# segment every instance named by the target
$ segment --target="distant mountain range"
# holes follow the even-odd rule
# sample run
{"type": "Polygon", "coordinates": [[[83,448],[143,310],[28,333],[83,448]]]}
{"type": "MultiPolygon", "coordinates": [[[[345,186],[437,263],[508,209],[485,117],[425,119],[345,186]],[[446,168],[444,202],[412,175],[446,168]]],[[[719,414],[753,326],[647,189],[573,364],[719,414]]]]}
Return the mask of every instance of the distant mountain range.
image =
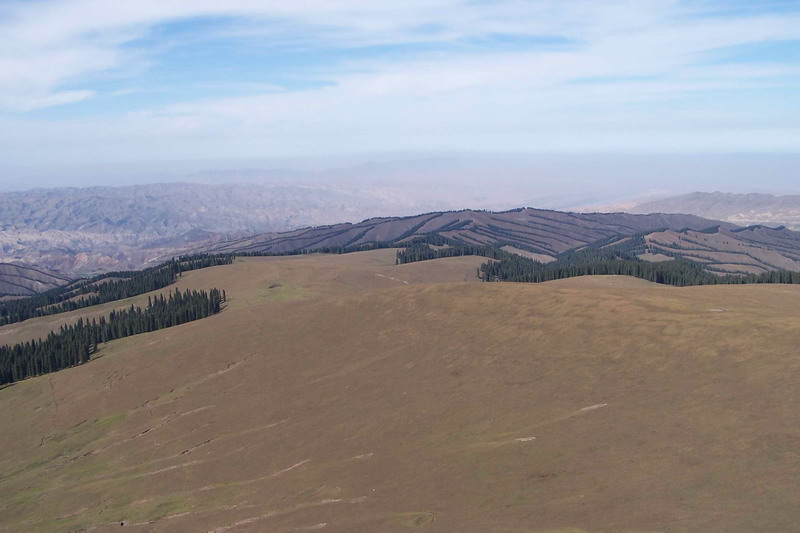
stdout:
{"type": "Polygon", "coordinates": [[[782,227],[768,228],[763,223],[800,225],[800,197],[699,193],[629,206],[626,213],[574,213],[528,208],[497,212],[477,210],[437,211],[420,215],[374,218],[374,214],[414,211],[413,204],[378,189],[358,191],[306,185],[206,185],[178,183],[115,188],[53,189],[0,194],[0,263],[14,263],[0,270],[0,295],[21,295],[44,290],[75,278],[106,271],[135,269],[186,252],[243,253],[286,253],[373,244],[396,245],[421,236],[439,235],[456,243],[495,246],[548,263],[559,254],[637,235],[643,237],[648,251],[640,256],[643,260],[658,261],[682,257],[702,264],[709,271],[728,273],[760,273],[776,269],[800,270],[800,233],[782,227]],[[742,228],[736,223],[762,222],[742,228]]]}
{"type": "Polygon", "coordinates": [[[57,271],[68,277],[91,274],[103,271],[141,268],[157,258],[176,253],[191,245],[260,232],[286,230],[305,226],[355,220],[405,209],[414,212],[415,208],[394,197],[387,197],[376,191],[357,191],[318,186],[241,184],[217,185],[173,183],[125,187],[42,189],[0,194],[0,262],[19,262],[57,271]]]}
{"type": "Polygon", "coordinates": [[[800,195],[782,196],[775,196],[768,194],[737,194],[718,192],[695,192],[693,193],[637,203],[624,209],[628,212],[645,214],[650,213],[685,213],[728,222],[744,226],[757,224],[773,226],[785,226],[791,229],[800,230],[800,195]]]}

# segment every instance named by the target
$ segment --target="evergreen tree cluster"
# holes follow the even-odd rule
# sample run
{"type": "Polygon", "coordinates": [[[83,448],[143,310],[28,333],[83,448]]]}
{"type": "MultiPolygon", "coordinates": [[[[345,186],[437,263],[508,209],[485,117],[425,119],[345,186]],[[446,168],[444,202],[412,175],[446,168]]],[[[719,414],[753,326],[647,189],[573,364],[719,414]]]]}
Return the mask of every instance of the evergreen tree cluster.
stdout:
{"type": "Polygon", "coordinates": [[[476,255],[494,259],[478,267],[478,274],[485,281],[540,282],[587,275],[628,275],[662,284],[677,286],[759,283],[777,283],[800,284],[800,272],[776,270],[760,274],[734,275],[719,275],[703,269],[699,264],[683,259],[654,263],[644,261],[635,256],[646,250],[643,237],[637,236],[615,246],[612,239],[607,242],[600,242],[578,251],[567,252],[558,256],[556,261],[546,264],[490,246],[455,246],[436,250],[424,244],[416,244],[398,252],[396,262],[400,264],[418,261],[466,255],[476,255]]]}
{"type": "Polygon", "coordinates": [[[483,264],[479,270],[483,281],[540,282],[586,275],[628,275],[661,284],[680,286],[763,283],[777,283],[800,284],[800,272],[780,270],[759,274],[737,275],[718,275],[705,270],[695,263],[681,259],[656,263],[652,263],[636,259],[604,259],[582,262],[559,261],[545,265],[526,258],[517,256],[483,264]]]}
{"type": "Polygon", "coordinates": [[[724,278],[702,270],[699,266],[681,260],[659,263],[651,263],[639,260],[625,259],[599,259],[582,262],[574,261],[558,261],[548,264],[544,264],[518,256],[484,264],[480,268],[481,277],[485,281],[541,282],[587,275],[629,275],[658,283],[679,286],[712,284],[721,283],[724,278]]]}
{"type": "Polygon", "coordinates": [[[496,247],[477,245],[470,245],[450,246],[446,248],[435,249],[430,247],[424,242],[417,241],[406,248],[397,251],[396,264],[402,264],[420,261],[449,257],[472,256],[476,255],[496,259],[502,259],[514,257],[519,257],[496,247]]]}
{"type": "Polygon", "coordinates": [[[163,295],[148,298],[148,306],[144,308],[132,306],[126,309],[112,311],[107,319],[103,317],[89,321],[82,318],[71,326],[61,326],[58,332],[51,332],[45,338],[9,346],[0,346],[0,384],[10,383],[32,376],[40,375],[87,362],[98,349],[98,344],[112,340],[166,328],[203,318],[219,312],[225,299],[223,292],[215,288],[208,292],[188,290],[182,293],[177,289],[167,297],[163,295]]]}
{"type": "Polygon", "coordinates": [[[416,237],[412,239],[405,237],[406,240],[376,241],[355,245],[323,246],[312,248],[295,249],[282,252],[260,251],[241,251],[236,253],[235,256],[242,257],[262,257],[285,256],[302,255],[319,253],[336,254],[343,254],[381,249],[394,248],[405,248],[421,244],[430,244],[440,246],[450,245],[455,246],[462,245],[465,243],[445,237],[435,233],[426,235],[416,237]]]}
{"type": "Polygon", "coordinates": [[[357,245],[325,246],[309,249],[296,249],[283,252],[255,251],[237,252],[235,255],[239,257],[275,257],[286,256],[303,255],[319,253],[334,254],[343,254],[364,251],[397,247],[403,245],[386,242],[371,242],[357,245]]]}
{"type": "Polygon", "coordinates": [[[106,273],[65,287],[58,288],[27,298],[0,302],[0,326],[23,321],[34,317],[51,315],[75,310],[139,295],[163,288],[175,282],[178,276],[184,272],[219,265],[230,264],[234,260],[232,255],[196,255],[182,257],[139,271],[117,272],[106,273]],[[125,279],[109,281],[103,281],[117,277],[125,279]]]}

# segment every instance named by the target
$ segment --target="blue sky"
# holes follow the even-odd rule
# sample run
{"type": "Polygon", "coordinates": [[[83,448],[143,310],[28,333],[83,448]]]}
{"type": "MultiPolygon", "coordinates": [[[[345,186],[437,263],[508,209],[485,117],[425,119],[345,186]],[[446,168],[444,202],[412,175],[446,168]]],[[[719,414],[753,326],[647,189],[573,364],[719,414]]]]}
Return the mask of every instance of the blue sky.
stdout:
{"type": "Polygon", "coordinates": [[[456,153],[800,153],[800,5],[799,1],[546,0],[472,1],[444,0],[332,0],[313,2],[254,0],[139,0],[132,2],[101,0],[2,1],[0,7],[0,158],[5,165],[83,165],[94,161],[106,164],[149,161],[328,156],[393,152],[456,153]]]}

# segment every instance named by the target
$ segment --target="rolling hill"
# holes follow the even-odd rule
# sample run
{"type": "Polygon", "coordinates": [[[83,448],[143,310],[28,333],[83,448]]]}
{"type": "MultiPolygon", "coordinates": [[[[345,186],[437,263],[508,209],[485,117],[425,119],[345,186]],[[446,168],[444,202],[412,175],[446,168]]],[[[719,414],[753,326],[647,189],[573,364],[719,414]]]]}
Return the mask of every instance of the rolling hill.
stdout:
{"type": "Polygon", "coordinates": [[[0,389],[0,531],[172,531],[475,532],[668,532],[789,531],[798,523],[800,392],[796,378],[800,287],[780,285],[671,288],[622,277],[588,277],[541,284],[473,283],[478,257],[457,257],[395,266],[393,249],[348,254],[245,258],[233,264],[189,272],[178,281],[181,288],[227,288],[230,303],[221,313],[201,321],[107,343],[90,363],[0,389]]]}
{"type": "Polygon", "coordinates": [[[213,244],[202,249],[211,252],[257,252],[278,253],[313,250],[328,247],[350,247],[373,243],[403,243],[416,237],[434,234],[466,244],[519,246],[528,250],[551,256],[615,236],[628,236],[663,229],[704,229],[719,223],[689,215],[633,215],[621,213],[603,214],[599,213],[583,214],[526,208],[502,212],[493,212],[468,210],[429,213],[410,217],[374,218],[355,224],[348,223],[307,228],[281,233],[267,233],[213,244]]]}
{"type": "Polygon", "coordinates": [[[621,213],[573,213],[526,208],[502,212],[474,211],[470,210],[430,213],[411,217],[375,218],[360,222],[308,228],[280,233],[268,233],[215,243],[194,250],[215,253],[294,253],[321,249],[357,247],[373,244],[384,245],[402,244],[421,237],[439,236],[454,244],[495,246],[544,262],[552,261],[560,254],[606,243],[621,242],[633,236],[644,236],[647,249],[641,256],[644,260],[667,260],[680,257],[700,263],[710,271],[718,273],[758,273],[774,270],[800,270],[800,233],[783,228],[756,226],[744,228],[691,215],[654,214],[636,215],[621,213]]]}

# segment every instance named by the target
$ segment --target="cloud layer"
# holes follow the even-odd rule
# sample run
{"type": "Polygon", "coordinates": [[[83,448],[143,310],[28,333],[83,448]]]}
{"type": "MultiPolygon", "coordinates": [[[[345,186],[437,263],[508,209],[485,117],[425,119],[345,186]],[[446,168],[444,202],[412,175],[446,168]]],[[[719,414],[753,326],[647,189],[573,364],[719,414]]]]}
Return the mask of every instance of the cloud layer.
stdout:
{"type": "Polygon", "coordinates": [[[666,0],[597,2],[593,0],[489,1],[417,0],[294,2],[259,0],[188,0],[119,2],[104,0],[4,2],[0,15],[0,148],[7,161],[69,161],[306,155],[402,150],[499,151],[664,151],[800,151],[799,105],[800,57],[800,15],[795,2],[764,2],[759,10],[742,1],[681,2],[666,0]],[[189,71],[186,61],[200,63],[189,71]]]}

